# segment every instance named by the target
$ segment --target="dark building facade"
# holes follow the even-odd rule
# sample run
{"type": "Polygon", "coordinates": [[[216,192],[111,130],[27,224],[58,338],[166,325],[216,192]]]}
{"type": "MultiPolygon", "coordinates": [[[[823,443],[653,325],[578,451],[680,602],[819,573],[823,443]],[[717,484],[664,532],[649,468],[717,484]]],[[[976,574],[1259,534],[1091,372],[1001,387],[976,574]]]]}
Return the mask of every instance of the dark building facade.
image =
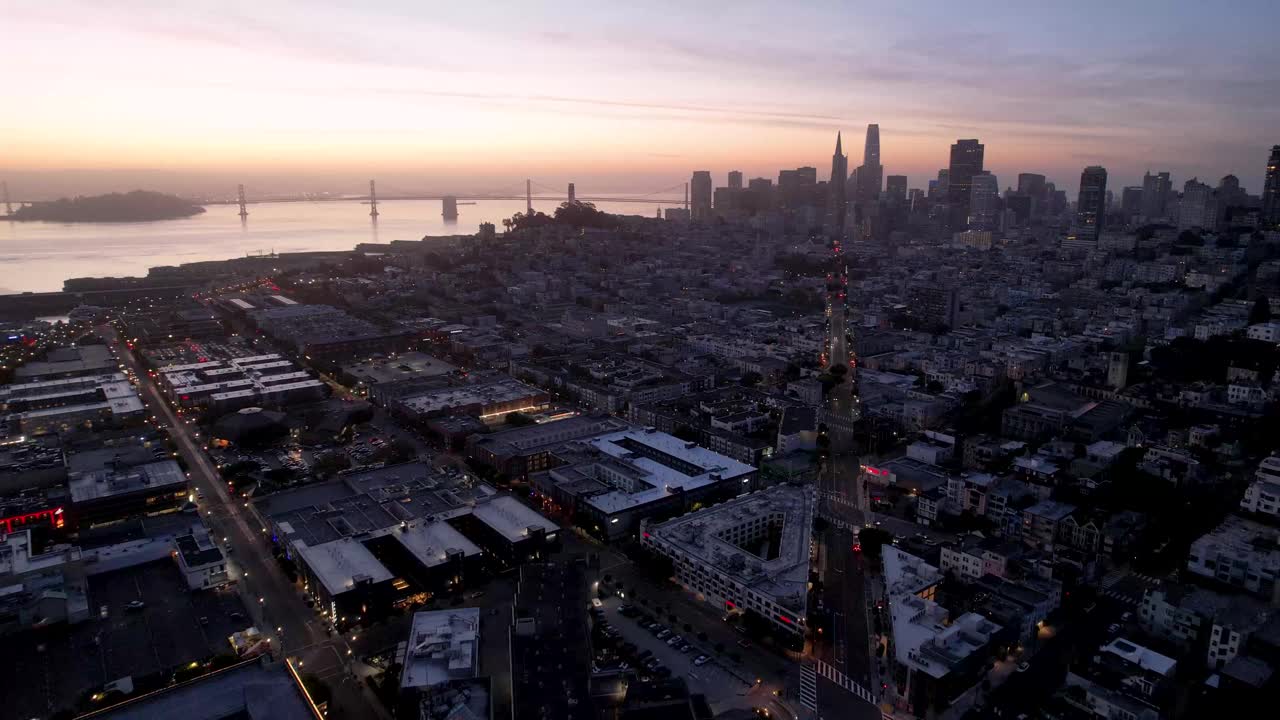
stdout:
{"type": "Polygon", "coordinates": [[[951,146],[948,180],[949,228],[952,232],[966,230],[970,209],[970,200],[973,177],[983,171],[984,147],[977,139],[961,139],[951,146]]]}

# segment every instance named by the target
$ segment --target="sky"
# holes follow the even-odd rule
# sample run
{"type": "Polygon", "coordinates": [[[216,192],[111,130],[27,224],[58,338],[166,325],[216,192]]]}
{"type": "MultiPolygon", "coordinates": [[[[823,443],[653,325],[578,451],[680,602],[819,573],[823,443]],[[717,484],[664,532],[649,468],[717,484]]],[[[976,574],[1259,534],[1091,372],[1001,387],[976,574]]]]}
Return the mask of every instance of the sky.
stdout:
{"type": "Polygon", "coordinates": [[[548,188],[575,181],[580,192],[651,193],[681,185],[694,169],[710,169],[719,186],[729,169],[776,179],[778,169],[812,164],[826,178],[836,131],[843,130],[851,169],[860,163],[865,125],[879,123],[885,174],[906,174],[912,187],[923,187],[947,161],[949,145],[958,138],[979,137],[1002,187],[1015,184],[1017,172],[1039,172],[1074,192],[1084,165],[1107,166],[1111,188],[1140,183],[1144,169],[1172,171],[1176,187],[1193,175],[1213,182],[1230,171],[1257,194],[1269,148],[1280,141],[1280,4],[1273,0],[1072,2],[1066,3],[918,2],[567,2],[258,0],[252,1],[0,0],[0,50],[6,82],[0,124],[0,176],[20,199],[141,187],[187,193],[232,193],[238,181],[274,192],[357,191],[373,177],[383,193],[519,191],[527,177],[548,188]]]}

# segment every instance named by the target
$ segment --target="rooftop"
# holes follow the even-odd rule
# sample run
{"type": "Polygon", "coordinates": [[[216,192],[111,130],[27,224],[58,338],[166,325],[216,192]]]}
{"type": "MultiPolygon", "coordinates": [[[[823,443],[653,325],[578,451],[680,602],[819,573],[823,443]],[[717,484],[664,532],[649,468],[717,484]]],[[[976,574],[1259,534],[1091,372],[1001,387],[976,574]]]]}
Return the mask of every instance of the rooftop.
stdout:
{"type": "Polygon", "coordinates": [[[230,717],[246,720],[315,720],[316,716],[308,704],[301,687],[282,664],[272,664],[261,658],[242,663],[163,690],[147,694],[85,717],[97,720],[153,720],[157,718],[182,718],[186,720],[225,720],[230,717]]]}
{"type": "Polygon", "coordinates": [[[300,540],[293,542],[294,550],[299,553],[307,566],[332,596],[348,591],[363,583],[378,583],[391,580],[393,575],[364,545],[352,538],[346,537],[313,547],[300,540]]]}
{"type": "Polygon", "coordinates": [[[478,673],[479,653],[480,608],[472,607],[415,613],[402,660],[401,688],[429,687],[453,680],[475,677],[478,673]]]}
{"type": "Polygon", "coordinates": [[[186,475],[175,460],[163,460],[158,462],[150,463],[119,469],[107,468],[86,472],[69,480],[68,485],[73,503],[83,503],[99,499],[160,488],[173,489],[186,484],[186,475]]]}
{"type": "Polygon", "coordinates": [[[660,499],[677,490],[689,490],[750,475],[756,471],[754,467],[668,434],[650,430],[630,429],[585,440],[584,444],[624,466],[632,477],[630,483],[615,481],[617,465],[600,479],[614,489],[589,498],[587,502],[607,514],[631,508],[660,499]]]}
{"type": "Polygon", "coordinates": [[[1175,660],[1132,642],[1123,638],[1117,638],[1100,648],[1100,652],[1113,654],[1142,669],[1163,676],[1168,676],[1173,672],[1176,666],[1175,660]]]}
{"type": "Polygon", "coordinates": [[[645,526],[646,541],[678,551],[682,555],[761,593],[772,597],[778,604],[803,614],[808,586],[809,557],[814,497],[811,489],[787,485],[776,485],[765,490],[754,492],[659,524],[645,526]],[[763,519],[765,526],[749,533],[746,541],[734,542],[735,533],[754,526],[763,519]],[[772,546],[771,537],[775,532],[777,536],[776,551],[772,546]]]}
{"type": "Polygon", "coordinates": [[[477,518],[512,542],[517,542],[529,536],[531,530],[542,530],[549,534],[554,533],[559,529],[557,525],[522,503],[510,495],[498,495],[476,505],[472,513],[477,518]]]}

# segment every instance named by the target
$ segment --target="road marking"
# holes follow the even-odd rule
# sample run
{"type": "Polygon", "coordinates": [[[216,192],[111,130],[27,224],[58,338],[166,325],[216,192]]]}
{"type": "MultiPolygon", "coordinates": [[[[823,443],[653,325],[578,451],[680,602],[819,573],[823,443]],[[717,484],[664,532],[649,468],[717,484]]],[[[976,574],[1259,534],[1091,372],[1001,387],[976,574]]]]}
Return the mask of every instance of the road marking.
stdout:
{"type": "Polygon", "coordinates": [[[800,671],[800,691],[799,693],[801,704],[806,708],[813,712],[817,712],[817,690],[816,671],[813,665],[809,663],[802,663],[800,671]]]}
{"type": "Polygon", "coordinates": [[[836,668],[818,659],[817,664],[817,672],[825,678],[833,682],[866,702],[874,704],[875,698],[871,691],[858,684],[836,668]]]}

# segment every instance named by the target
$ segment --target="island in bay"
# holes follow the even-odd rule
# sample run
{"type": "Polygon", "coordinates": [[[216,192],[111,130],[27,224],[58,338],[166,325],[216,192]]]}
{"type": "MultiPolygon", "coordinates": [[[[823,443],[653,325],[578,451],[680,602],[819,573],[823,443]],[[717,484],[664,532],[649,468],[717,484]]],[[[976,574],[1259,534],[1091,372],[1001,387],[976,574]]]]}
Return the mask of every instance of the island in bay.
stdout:
{"type": "Polygon", "coordinates": [[[20,221],[75,222],[133,222],[177,219],[193,216],[205,212],[205,208],[176,196],[150,191],[137,190],[126,193],[116,193],[94,196],[79,196],[75,198],[63,198],[55,201],[31,203],[18,209],[6,219],[20,221]]]}

